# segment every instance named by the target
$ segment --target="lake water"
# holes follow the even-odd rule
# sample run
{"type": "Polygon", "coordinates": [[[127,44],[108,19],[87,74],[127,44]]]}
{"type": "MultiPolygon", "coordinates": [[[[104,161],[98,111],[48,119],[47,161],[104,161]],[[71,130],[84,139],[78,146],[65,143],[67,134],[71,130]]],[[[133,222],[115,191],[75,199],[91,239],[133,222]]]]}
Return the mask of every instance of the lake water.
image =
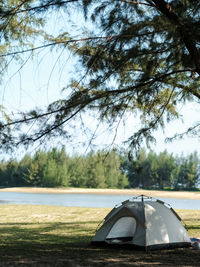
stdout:
{"type": "MultiPolygon", "coordinates": [[[[26,193],[4,192],[0,192],[0,204],[23,204],[46,205],[64,206],[77,207],[92,207],[99,208],[97,207],[107,208],[111,208],[123,201],[132,197],[129,195],[124,195],[90,194],[58,194],[26,193]]],[[[158,200],[159,199],[171,205],[175,209],[189,209],[200,210],[200,200],[187,199],[161,198],[159,196],[158,200]]]]}

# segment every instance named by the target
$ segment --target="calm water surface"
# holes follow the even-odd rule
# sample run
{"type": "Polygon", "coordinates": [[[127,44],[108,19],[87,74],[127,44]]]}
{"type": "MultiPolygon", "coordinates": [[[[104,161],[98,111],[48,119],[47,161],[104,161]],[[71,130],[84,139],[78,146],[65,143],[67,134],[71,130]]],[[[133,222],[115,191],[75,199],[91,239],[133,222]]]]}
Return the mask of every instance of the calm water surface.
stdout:
{"type": "MultiPolygon", "coordinates": [[[[46,205],[66,206],[81,207],[93,207],[97,208],[100,207],[104,208],[108,207],[109,208],[113,207],[123,201],[132,197],[129,195],[121,195],[85,194],[58,194],[26,193],[4,192],[0,192],[0,204],[23,204],[46,205]]],[[[169,204],[176,209],[189,209],[200,210],[200,200],[185,199],[163,198],[157,198],[169,204]]]]}

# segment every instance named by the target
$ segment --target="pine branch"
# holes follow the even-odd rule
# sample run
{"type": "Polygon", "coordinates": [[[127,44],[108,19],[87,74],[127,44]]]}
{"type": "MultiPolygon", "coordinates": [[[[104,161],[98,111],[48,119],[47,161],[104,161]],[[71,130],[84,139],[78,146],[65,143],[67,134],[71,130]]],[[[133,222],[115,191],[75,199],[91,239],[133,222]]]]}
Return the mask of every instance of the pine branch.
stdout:
{"type": "Polygon", "coordinates": [[[128,87],[122,89],[103,91],[97,91],[91,92],[87,90],[80,92],[75,93],[68,101],[69,104],[61,108],[55,110],[51,110],[48,112],[40,114],[30,117],[25,116],[25,118],[11,122],[10,122],[6,124],[0,125],[0,129],[17,124],[21,124],[22,123],[27,122],[44,117],[57,113],[59,114],[60,112],[70,110],[70,109],[78,107],[79,105],[84,107],[82,108],[84,108],[93,102],[97,100],[105,98],[111,96],[122,94],[129,92],[133,92],[136,88],[137,89],[147,86],[151,86],[154,83],[156,82],[164,79],[171,76],[173,74],[181,73],[191,71],[191,69],[187,69],[183,70],[180,70],[167,73],[160,75],[149,81],[141,83],[137,85],[128,87]],[[73,103],[72,98],[76,99],[75,103],[74,101],[73,103]],[[84,97],[87,96],[87,98],[84,97]]]}
{"type": "Polygon", "coordinates": [[[171,22],[177,26],[178,26],[179,31],[183,41],[193,61],[196,68],[196,70],[195,70],[199,75],[200,77],[200,54],[196,46],[195,40],[193,38],[188,31],[187,27],[178,15],[176,15],[176,13],[172,6],[168,3],[163,0],[152,0],[159,11],[167,17],[171,22]]]}
{"type": "Polygon", "coordinates": [[[191,94],[193,95],[199,99],[200,101],[200,92],[196,91],[200,89],[194,90],[194,89],[187,86],[181,84],[177,84],[177,88],[178,87],[189,93],[193,93],[191,94]]]}
{"type": "Polygon", "coordinates": [[[170,101],[173,95],[175,88],[171,91],[171,92],[167,100],[163,105],[162,109],[159,115],[155,120],[150,122],[148,126],[146,127],[141,128],[139,131],[134,134],[134,138],[131,139],[133,139],[131,143],[131,144],[134,148],[135,146],[141,144],[140,139],[147,134],[153,129],[155,129],[155,127],[159,122],[163,116],[166,109],[169,104],[170,101]]]}
{"type": "Polygon", "coordinates": [[[155,6],[149,3],[142,2],[136,1],[122,0],[118,0],[121,2],[127,3],[130,4],[134,4],[143,5],[151,7],[153,7],[155,6]]]}
{"type": "Polygon", "coordinates": [[[181,139],[185,136],[189,134],[191,134],[196,135],[199,131],[198,127],[199,129],[200,127],[200,122],[197,123],[197,124],[191,127],[190,127],[185,131],[184,132],[175,134],[173,137],[170,137],[166,138],[166,142],[171,142],[176,139],[181,139]]]}
{"type": "MultiPolygon", "coordinates": [[[[68,117],[64,120],[59,123],[54,125],[40,134],[40,132],[35,138],[33,137],[28,137],[23,139],[23,143],[24,142],[31,141],[35,142],[39,140],[43,137],[49,134],[58,128],[63,125],[77,115],[85,106],[84,105],[82,106],[69,117],[68,117]]],[[[17,145],[19,145],[22,141],[21,141],[16,144],[17,145]]]]}
{"type": "Polygon", "coordinates": [[[57,4],[56,2],[52,3],[51,2],[46,4],[32,7],[25,9],[20,9],[21,5],[22,7],[26,2],[30,2],[29,0],[25,0],[19,5],[15,8],[11,10],[5,11],[3,12],[1,9],[1,13],[3,16],[1,18],[7,17],[15,15],[22,13],[24,13],[32,11],[40,11],[45,10],[49,7],[56,6],[63,6],[65,4],[81,1],[79,0],[73,0],[59,1],[57,4]]]}
{"type": "Polygon", "coordinates": [[[14,55],[21,54],[29,52],[33,52],[33,51],[49,47],[61,44],[66,45],[71,43],[82,42],[93,40],[104,40],[108,42],[113,39],[121,38],[134,37],[140,37],[145,36],[147,35],[157,33],[155,32],[148,32],[144,34],[132,35],[122,35],[104,36],[86,37],[87,38],[73,39],[69,40],[57,41],[39,46],[32,48],[26,49],[19,51],[12,52],[3,54],[0,54],[0,57],[5,57],[14,55]]]}

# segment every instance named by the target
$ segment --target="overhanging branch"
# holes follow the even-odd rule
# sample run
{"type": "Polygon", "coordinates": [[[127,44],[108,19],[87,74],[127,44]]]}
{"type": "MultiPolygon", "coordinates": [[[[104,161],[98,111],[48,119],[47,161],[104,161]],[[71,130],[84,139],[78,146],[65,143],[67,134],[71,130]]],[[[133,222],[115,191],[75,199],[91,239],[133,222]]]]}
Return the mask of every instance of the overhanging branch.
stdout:
{"type": "Polygon", "coordinates": [[[177,26],[181,37],[193,61],[196,68],[195,71],[196,72],[200,75],[200,54],[196,46],[196,40],[193,39],[193,37],[188,30],[185,24],[182,20],[176,13],[172,6],[170,4],[163,0],[152,0],[158,10],[169,19],[172,23],[172,24],[177,26]]]}

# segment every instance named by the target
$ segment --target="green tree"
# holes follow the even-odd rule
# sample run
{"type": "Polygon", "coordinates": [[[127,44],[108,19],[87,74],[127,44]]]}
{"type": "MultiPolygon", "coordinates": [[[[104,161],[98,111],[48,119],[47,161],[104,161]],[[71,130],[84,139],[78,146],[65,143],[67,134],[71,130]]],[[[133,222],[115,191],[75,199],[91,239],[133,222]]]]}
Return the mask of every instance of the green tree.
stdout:
{"type": "Polygon", "coordinates": [[[123,188],[128,185],[128,180],[126,176],[126,174],[123,174],[121,168],[120,170],[121,165],[121,161],[118,154],[113,150],[109,152],[107,152],[103,150],[104,151],[99,151],[96,153],[89,153],[87,157],[88,167],[86,178],[87,182],[86,186],[88,187],[97,188],[123,188]]]}
{"type": "Polygon", "coordinates": [[[123,168],[127,169],[127,175],[129,178],[129,186],[133,187],[152,188],[161,188],[159,189],[168,188],[172,188],[177,178],[178,169],[174,158],[172,154],[168,154],[167,151],[162,152],[157,155],[155,152],[151,151],[147,154],[147,153],[143,148],[137,155],[136,159],[131,159],[131,161],[126,160],[125,164],[123,168]]]}
{"type": "Polygon", "coordinates": [[[1,177],[2,181],[4,181],[4,186],[19,186],[23,185],[21,178],[19,175],[18,168],[18,162],[15,160],[11,160],[13,161],[8,161],[4,167],[4,171],[2,172],[1,177]]]}
{"type": "Polygon", "coordinates": [[[199,160],[196,152],[192,154],[191,154],[187,157],[181,157],[180,160],[179,171],[177,179],[178,181],[177,187],[181,188],[182,189],[195,189],[198,182],[199,176],[199,160]]]}
{"type": "Polygon", "coordinates": [[[105,181],[108,188],[124,188],[128,185],[128,181],[127,177],[125,173],[122,173],[121,166],[122,161],[121,160],[118,153],[115,153],[117,152],[113,150],[108,153],[107,154],[104,161],[104,166],[106,181],[105,181]]]}
{"type": "Polygon", "coordinates": [[[147,155],[145,149],[141,149],[133,159],[133,157],[129,158],[125,158],[125,161],[122,163],[121,168],[122,166],[122,171],[127,175],[129,183],[129,187],[145,187],[145,181],[147,184],[147,180],[148,178],[145,172],[146,172],[147,168],[147,161],[146,163],[147,155]]]}
{"type": "Polygon", "coordinates": [[[9,186],[9,182],[8,178],[6,174],[7,165],[5,161],[1,161],[0,164],[0,185],[3,186],[9,186]]]}
{"type": "Polygon", "coordinates": [[[197,152],[193,152],[195,153],[190,154],[188,158],[188,186],[186,186],[190,189],[195,189],[197,185],[200,173],[199,170],[200,162],[198,157],[197,152]]]}
{"type": "Polygon", "coordinates": [[[173,175],[173,171],[176,167],[174,161],[173,155],[168,154],[166,150],[165,151],[160,153],[157,157],[157,166],[156,170],[154,170],[157,174],[157,182],[159,186],[159,188],[163,189],[166,188],[171,188],[172,186],[173,175]]]}
{"type": "Polygon", "coordinates": [[[31,162],[30,167],[29,166],[27,174],[25,174],[25,180],[28,185],[33,186],[40,186],[41,184],[41,177],[39,175],[39,166],[38,162],[34,161],[35,162],[31,162]]]}
{"type": "Polygon", "coordinates": [[[19,164],[18,171],[20,176],[23,181],[24,185],[38,185],[38,183],[33,184],[30,182],[33,178],[34,176],[35,175],[30,173],[32,168],[34,164],[32,161],[32,159],[30,155],[26,154],[19,162],[19,164]]]}
{"type": "Polygon", "coordinates": [[[39,185],[43,186],[44,173],[44,169],[47,163],[48,158],[47,157],[47,153],[43,151],[39,150],[38,150],[33,157],[33,162],[36,162],[38,165],[38,174],[41,179],[41,184],[39,185]]]}
{"type": "Polygon", "coordinates": [[[77,156],[77,155],[73,157],[72,157],[70,161],[69,167],[70,185],[70,186],[75,187],[86,187],[88,171],[88,163],[85,158],[86,157],[77,156]]]}
{"type": "MultiPolygon", "coordinates": [[[[9,144],[28,143],[44,140],[46,136],[65,134],[69,137],[69,134],[64,126],[70,121],[77,118],[77,115],[89,109],[98,117],[99,121],[113,123],[122,119],[127,113],[140,114],[141,126],[139,130],[133,133],[129,140],[129,144],[134,148],[145,140],[149,142],[153,142],[153,131],[163,126],[171,120],[179,117],[178,106],[188,101],[199,101],[200,97],[199,91],[200,59],[199,42],[200,2],[191,0],[151,0],[137,1],[116,0],[62,1],[58,0],[32,1],[6,1],[1,4],[1,12],[5,26],[1,30],[5,35],[5,40],[15,38],[16,43],[21,32],[23,37],[18,40],[25,41],[27,36],[32,36],[29,31],[23,31],[35,18],[40,24],[40,19],[44,17],[45,12],[48,12],[49,17],[53,16],[62,9],[68,11],[68,16],[73,15],[75,6],[85,17],[94,26],[80,34],[79,38],[74,38],[61,29],[58,36],[46,35],[47,43],[41,46],[63,47],[70,50],[74,55],[79,57],[79,73],[76,72],[68,88],[67,97],[50,104],[46,110],[34,110],[21,117],[12,117],[10,122],[1,121],[1,137],[4,147],[9,144]],[[26,124],[38,122],[37,127],[25,134],[21,134],[24,122],[26,124]],[[19,125],[15,130],[14,138],[7,129],[13,125],[19,125]],[[9,18],[16,18],[11,24],[9,18]],[[16,135],[18,130],[21,135],[16,135]],[[14,32],[19,33],[15,37],[14,32]]],[[[197,134],[199,130],[199,122],[190,128],[186,133],[197,134]]],[[[2,53],[6,57],[7,49],[2,53]]],[[[38,33],[32,29],[33,34],[38,33]]]]}
{"type": "Polygon", "coordinates": [[[46,155],[46,160],[44,166],[43,164],[42,173],[42,185],[44,186],[51,187],[64,186],[68,186],[69,184],[68,164],[68,162],[65,150],[63,147],[61,150],[56,150],[58,149],[54,148],[53,149],[47,152],[46,155]]]}
{"type": "Polygon", "coordinates": [[[104,157],[100,151],[99,150],[96,154],[92,153],[91,152],[87,158],[88,165],[87,180],[87,187],[96,188],[106,188],[106,180],[104,166],[104,157]]]}
{"type": "Polygon", "coordinates": [[[69,186],[70,181],[69,170],[70,159],[67,155],[64,146],[59,153],[59,157],[57,161],[58,177],[59,183],[60,181],[60,186],[69,186]]]}
{"type": "Polygon", "coordinates": [[[57,175],[57,168],[56,161],[54,159],[50,158],[47,161],[43,171],[43,179],[42,184],[43,182],[43,186],[48,187],[55,187],[60,185],[59,182],[57,175]]]}
{"type": "Polygon", "coordinates": [[[57,185],[62,186],[68,186],[69,184],[69,178],[68,169],[69,165],[68,158],[66,154],[65,148],[64,147],[60,150],[55,149],[57,148],[53,148],[51,152],[50,150],[48,154],[47,152],[47,157],[50,158],[54,159],[55,163],[56,163],[56,167],[57,171],[55,179],[57,180],[57,185]]]}
{"type": "Polygon", "coordinates": [[[147,156],[146,152],[143,148],[137,155],[136,159],[134,163],[134,164],[136,175],[138,182],[138,186],[144,188],[148,182],[149,176],[147,172],[146,173],[147,167],[148,165],[146,164],[147,156]]]}

